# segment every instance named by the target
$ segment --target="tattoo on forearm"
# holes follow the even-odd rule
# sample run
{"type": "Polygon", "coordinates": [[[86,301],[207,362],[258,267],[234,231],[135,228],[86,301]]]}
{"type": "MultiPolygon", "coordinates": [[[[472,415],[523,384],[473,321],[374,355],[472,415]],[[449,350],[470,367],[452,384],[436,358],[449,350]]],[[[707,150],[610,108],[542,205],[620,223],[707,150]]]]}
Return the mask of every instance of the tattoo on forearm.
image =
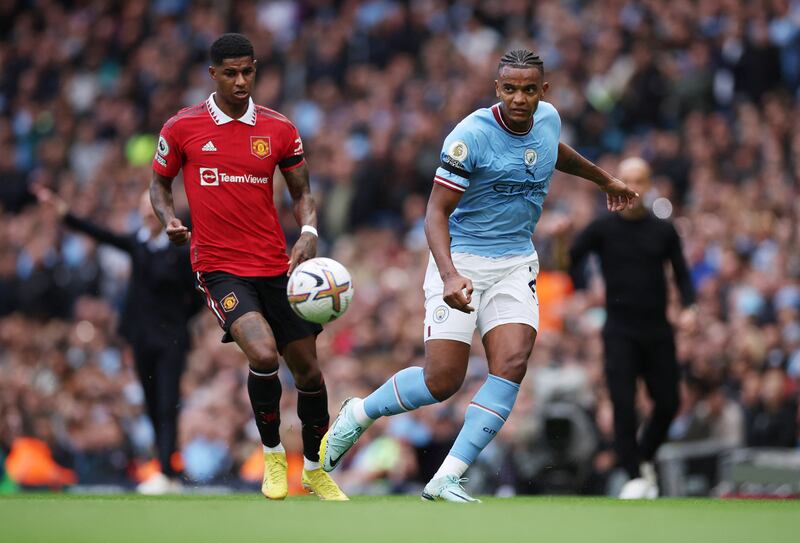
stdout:
{"type": "Polygon", "coordinates": [[[174,217],[174,204],[171,189],[167,188],[161,180],[155,179],[151,183],[149,192],[152,205],[155,213],[164,226],[174,217]]]}
{"type": "Polygon", "coordinates": [[[315,203],[310,191],[307,167],[304,165],[284,174],[288,189],[293,200],[293,212],[298,225],[306,225],[304,224],[316,225],[316,212],[315,203]]]}

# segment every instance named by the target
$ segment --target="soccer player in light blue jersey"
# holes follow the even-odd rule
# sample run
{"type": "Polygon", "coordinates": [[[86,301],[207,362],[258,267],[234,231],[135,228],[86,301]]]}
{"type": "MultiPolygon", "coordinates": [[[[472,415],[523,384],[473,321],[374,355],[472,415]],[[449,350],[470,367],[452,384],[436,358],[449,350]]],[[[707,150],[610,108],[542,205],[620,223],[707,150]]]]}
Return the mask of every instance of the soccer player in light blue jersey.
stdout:
{"type": "Polygon", "coordinates": [[[608,208],[615,212],[633,205],[636,193],[559,140],[561,123],[557,110],[542,99],[548,90],[541,58],[527,50],[514,50],[501,57],[495,86],[499,104],[476,111],[459,123],[445,140],[426,213],[425,229],[431,255],[424,284],[426,314],[424,328],[426,366],[402,369],[368,397],[348,399],[322,442],[320,454],[325,471],[332,471],[364,431],[380,416],[389,416],[446,400],[461,387],[466,373],[474,328],[480,330],[488,361],[489,376],[467,407],[463,426],[446,459],[421,494],[424,499],[463,502],[477,502],[464,490],[462,475],[502,427],[513,408],[535,339],[539,316],[535,285],[540,263],[531,240],[555,169],[590,180],[606,193],[608,208]]]}

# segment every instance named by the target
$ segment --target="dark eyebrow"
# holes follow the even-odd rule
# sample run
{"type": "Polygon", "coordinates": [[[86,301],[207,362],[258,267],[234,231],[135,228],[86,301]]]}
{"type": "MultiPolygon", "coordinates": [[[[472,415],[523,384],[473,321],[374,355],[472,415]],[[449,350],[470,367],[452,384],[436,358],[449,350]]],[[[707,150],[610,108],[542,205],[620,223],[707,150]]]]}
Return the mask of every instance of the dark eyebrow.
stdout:
{"type": "Polygon", "coordinates": [[[249,73],[253,71],[255,69],[251,66],[247,66],[247,67],[240,69],[238,69],[234,67],[227,67],[223,69],[223,72],[229,75],[231,74],[235,74],[240,72],[243,73],[249,73]]]}

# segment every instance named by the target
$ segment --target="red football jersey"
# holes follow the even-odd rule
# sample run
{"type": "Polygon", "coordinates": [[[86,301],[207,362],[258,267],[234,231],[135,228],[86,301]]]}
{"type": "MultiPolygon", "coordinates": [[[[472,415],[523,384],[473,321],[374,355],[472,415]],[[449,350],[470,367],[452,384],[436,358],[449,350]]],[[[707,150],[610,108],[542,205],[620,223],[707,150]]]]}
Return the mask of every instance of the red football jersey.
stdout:
{"type": "Polygon", "coordinates": [[[205,102],[182,110],[166,122],[161,131],[153,164],[154,172],[167,177],[175,177],[182,168],[192,221],[191,258],[193,271],[223,271],[241,276],[277,276],[288,270],[285,235],[281,228],[273,201],[273,175],[277,164],[284,173],[298,167],[303,163],[302,141],[295,126],[284,115],[250,102],[247,112],[240,119],[232,119],[216,106],[213,93],[205,102]]]}

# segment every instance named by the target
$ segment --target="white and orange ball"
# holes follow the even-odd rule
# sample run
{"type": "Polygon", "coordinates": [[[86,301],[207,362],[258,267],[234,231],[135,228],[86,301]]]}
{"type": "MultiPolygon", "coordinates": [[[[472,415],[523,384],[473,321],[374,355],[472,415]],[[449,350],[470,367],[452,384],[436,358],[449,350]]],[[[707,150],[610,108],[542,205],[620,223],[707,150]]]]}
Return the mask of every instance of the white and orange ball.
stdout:
{"type": "Polygon", "coordinates": [[[289,302],[293,310],[302,318],[311,322],[322,324],[332,321],[344,314],[351,302],[354,291],[351,276],[347,269],[340,263],[330,258],[318,257],[303,262],[294,269],[288,281],[287,292],[289,302]]]}

